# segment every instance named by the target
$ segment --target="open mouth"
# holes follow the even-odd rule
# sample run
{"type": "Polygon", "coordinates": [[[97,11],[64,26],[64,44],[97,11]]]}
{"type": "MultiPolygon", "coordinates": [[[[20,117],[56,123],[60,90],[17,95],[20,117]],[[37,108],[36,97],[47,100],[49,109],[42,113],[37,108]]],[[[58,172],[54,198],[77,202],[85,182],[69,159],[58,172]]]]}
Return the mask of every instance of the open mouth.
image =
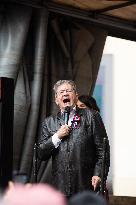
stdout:
{"type": "Polygon", "coordinates": [[[70,102],[70,99],[64,99],[63,102],[64,103],[70,102]]]}

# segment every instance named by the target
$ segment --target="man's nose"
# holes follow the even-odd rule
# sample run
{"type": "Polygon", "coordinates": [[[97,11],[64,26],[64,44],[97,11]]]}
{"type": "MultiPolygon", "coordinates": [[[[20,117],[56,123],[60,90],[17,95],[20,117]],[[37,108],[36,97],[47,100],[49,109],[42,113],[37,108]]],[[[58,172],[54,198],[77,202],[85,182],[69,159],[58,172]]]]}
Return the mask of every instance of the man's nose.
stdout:
{"type": "Polygon", "coordinates": [[[65,89],[63,94],[65,95],[68,95],[68,91],[66,90],[65,89]]]}
{"type": "Polygon", "coordinates": [[[66,91],[63,95],[64,96],[68,96],[69,95],[66,91]]]}

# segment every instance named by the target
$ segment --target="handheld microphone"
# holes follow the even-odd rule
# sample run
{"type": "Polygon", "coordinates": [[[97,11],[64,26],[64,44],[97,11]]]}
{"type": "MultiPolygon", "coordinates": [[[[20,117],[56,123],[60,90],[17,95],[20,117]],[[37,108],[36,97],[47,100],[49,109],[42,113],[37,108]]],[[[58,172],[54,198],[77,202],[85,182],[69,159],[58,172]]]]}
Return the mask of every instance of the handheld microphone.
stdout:
{"type": "Polygon", "coordinates": [[[70,111],[70,107],[68,105],[66,108],[65,106],[64,115],[64,120],[65,124],[69,125],[68,124],[70,111]]]}

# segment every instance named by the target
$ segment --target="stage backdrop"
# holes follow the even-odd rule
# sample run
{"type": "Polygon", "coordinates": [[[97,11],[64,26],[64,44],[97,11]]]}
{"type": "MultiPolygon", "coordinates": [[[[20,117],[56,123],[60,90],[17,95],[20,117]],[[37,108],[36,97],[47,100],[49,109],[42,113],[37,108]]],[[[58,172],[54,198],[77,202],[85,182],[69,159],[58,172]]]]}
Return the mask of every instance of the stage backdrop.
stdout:
{"type": "MultiPolygon", "coordinates": [[[[77,84],[78,90],[80,94],[87,94],[92,93],[96,80],[107,32],[101,29],[96,28],[91,25],[85,24],[69,17],[49,13],[46,8],[33,8],[29,6],[25,6],[20,4],[9,3],[1,4],[3,13],[2,11],[0,18],[0,77],[8,77],[14,79],[14,127],[13,160],[13,169],[28,175],[30,182],[33,178],[33,162],[34,144],[37,140],[40,130],[40,125],[43,118],[56,111],[57,109],[54,103],[52,88],[55,82],[60,79],[73,79],[77,84]]],[[[50,168],[50,164],[47,162],[43,162],[39,164],[38,175],[38,181],[46,182],[48,176],[46,167],[50,168]]]]}

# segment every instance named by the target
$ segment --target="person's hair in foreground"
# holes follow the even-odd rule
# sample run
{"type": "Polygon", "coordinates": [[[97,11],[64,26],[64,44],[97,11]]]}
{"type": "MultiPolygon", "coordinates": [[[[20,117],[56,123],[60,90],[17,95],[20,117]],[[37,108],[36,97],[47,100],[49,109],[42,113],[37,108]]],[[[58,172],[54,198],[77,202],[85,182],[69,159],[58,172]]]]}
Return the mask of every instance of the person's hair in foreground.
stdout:
{"type": "Polygon", "coordinates": [[[93,109],[99,112],[100,112],[100,110],[97,104],[95,99],[91,96],[87,95],[80,95],[78,98],[78,100],[84,104],[86,106],[91,109],[93,109]]]}
{"type": "Polygon", "coordinates": [[[69,201],[68,204],[69,205],[107,205],[107,203],[102,196],[96,195],[96,193],[89,191],[85,191],[81,192],[72,196],[69,201]]]}
{"type": "Polygon", "coordinates": [[[33,184],[29,186],[21,184],[15,184],[13,187],[8,189],[5,193],[1,204],[4,205],[66,205],[66,199],[64,195],[60,192],[54,188],[49,185],[45,184],[33,184]]]}

